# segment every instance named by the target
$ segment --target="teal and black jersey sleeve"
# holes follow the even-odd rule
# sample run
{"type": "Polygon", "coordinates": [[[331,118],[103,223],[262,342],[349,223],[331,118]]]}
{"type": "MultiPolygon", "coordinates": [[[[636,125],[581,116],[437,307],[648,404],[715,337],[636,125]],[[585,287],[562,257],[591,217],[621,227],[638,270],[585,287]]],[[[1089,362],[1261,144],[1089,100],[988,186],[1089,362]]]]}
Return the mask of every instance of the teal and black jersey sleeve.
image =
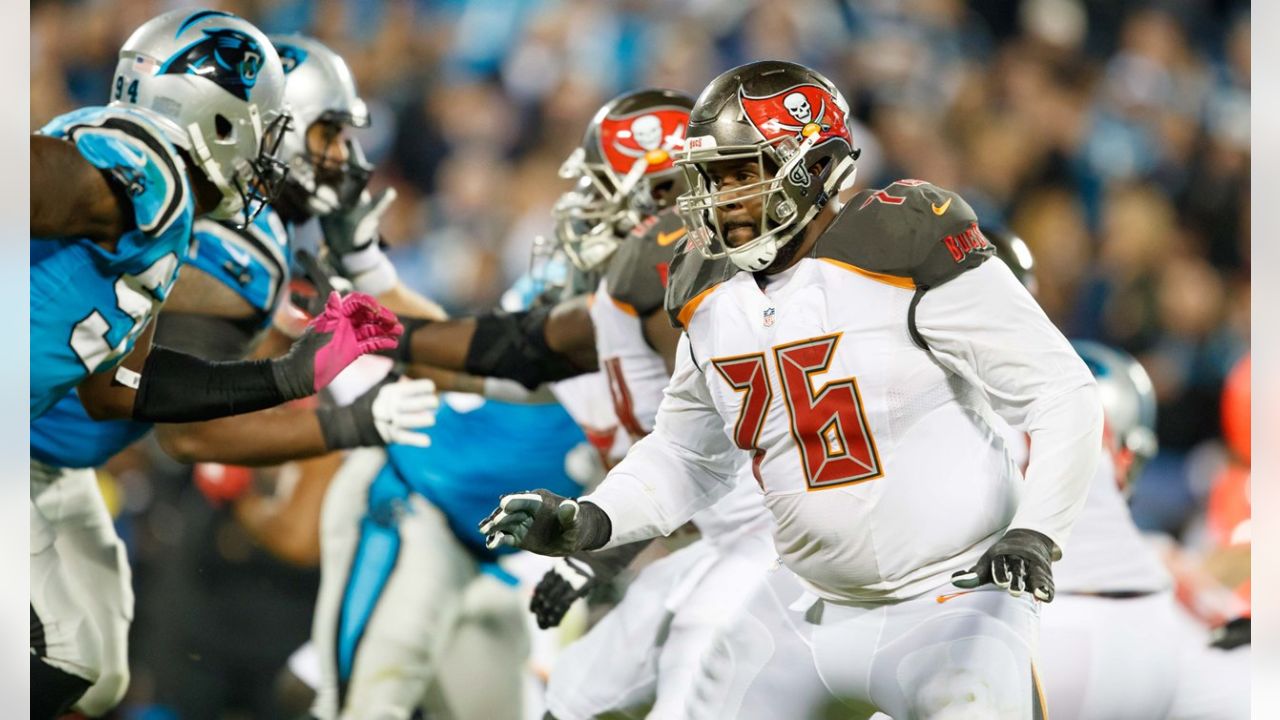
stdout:
{"type": "Polygon", "coordinates": [[[685,228],[678,215],[669,209],[648,217],[628,235],[610,260],[606,272],[607,290],[611,298],[632,308],[638,317],[647,317],[663,308],[670,266],[677,244],[684,237],[685,228]]]}
{"type": "Polygon", "coordinates": [[[30,262],[31,328],[31,413],[36,418],[87,375],[114,367],[129,351],[171,289],[191,244],[194,205],[183,161],[159,125],[160,121],[139,109],[84,108],[52,120],[40,132],[72,142],[83,157],[119,185],[130,204],[136,226],[123,234],[111,250],[84,238],[32,241],[30,262]]]}
{"type": "Polygon", "coordinates": [[[197,220],[194,227],[195,240],[187,262],[219,281],[241,297],[257,311],[258,330],[270,325],[273,313],[287,291],[290,279],[289,258],[289,236],[286,226],[274,209],[268,207],[256,217],[253,223],[243,227],[229,221],[197,220]]]}
{"type": "Polygon", "coordinates": [[[978,229],[978,221],[972,209],[958,194],[919,180],[900,180],[880,189],[861,191],[854,196],[815,244],[812,256],[852,265],[862,270],[907,280],[919,288],[935,287],[984,262],[994,254],[994,249],[978,229]]]}

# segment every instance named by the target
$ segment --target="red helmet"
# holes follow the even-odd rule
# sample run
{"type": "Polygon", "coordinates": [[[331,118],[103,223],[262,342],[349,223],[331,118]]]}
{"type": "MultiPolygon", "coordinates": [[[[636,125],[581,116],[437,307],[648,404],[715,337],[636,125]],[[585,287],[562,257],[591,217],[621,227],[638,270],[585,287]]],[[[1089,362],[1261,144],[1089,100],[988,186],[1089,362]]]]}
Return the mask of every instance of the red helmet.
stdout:
{"type": "Polygon", "coordinates": [[[775,260],[779,249],[795,238],[841,188],[852,182],[858,152],[847,124],[848,104],[829,79],[804,66],[780,61],[763,61],[744,65],[720,75],[704,90],[693,108],[685,150],[677,156],[677,165],[685,170],[691,190],[679,199],[679,208],[689,230],[690,242],[711,259],[727,255],[737,267],[753,272],[763,270],[775,260]],[[758,236],[740,246],[730,247],[725,241],[714,209],[752,197],[762,198],[763,210],[758,236]],[[706,168],[709,164],[728,160],[754,160],[760,164],[761,181],[723,191],[715,187],[706,168]]]}
{"type": "Polygon", "coordinates": [[[583,227],[584,231],[567,235],[566,252],[575,265],[584,271],[596,267],[611,255],[619,240],[645,216],[671,204],[683,188],[683,175],[674,166],[674,153],[682,148],[693,100],[686,95],[672,90],[644,89],[623,94],[607,102],[591,120],[581,144],[562,165],[559,175],[567,179],[579,179],[579,202],[561,203],[553,212],[559,225],[583,227]]]}

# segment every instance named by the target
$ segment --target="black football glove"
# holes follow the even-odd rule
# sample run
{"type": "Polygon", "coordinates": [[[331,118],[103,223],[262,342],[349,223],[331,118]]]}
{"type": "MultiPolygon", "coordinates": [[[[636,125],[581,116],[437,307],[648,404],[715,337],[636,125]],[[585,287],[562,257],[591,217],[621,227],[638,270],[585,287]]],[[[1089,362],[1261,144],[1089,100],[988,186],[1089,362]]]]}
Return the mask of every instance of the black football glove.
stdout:
{"type": "Polygon", "coordinates": [[[1054,587],[1051,566],[1054,543],[1046,536],[1038,532],[1025,529],[1011,529],[984,553],[975,566],[966,571],[959,571],[952,575],[952,583],[959,588],[972,589],[990,583],[1008,591],[1016,598],[1026,591],[1031,591],[1036,599],[1047,603],[1053,601],[1054,587]]]}
{"type": "Polygon", "coordinates": [[[1228,650],[1251,644],[1251,617],[1242,617],[1233,620],[1224,625],[1214,629],[1211,633],[1211,647],[1219,649],[1228,650]]]}
{"type": "Polygon", "coordinates": [[[539,627],[543,629],[558,626],[573,603],[578,599],[589,596],[595,589],[612,581],[651,541],[647,540],[628,544],[607,550],[577,553],[559,560],[543,577],[534,590],[529,609],[536,615],[539,627]]]}
{"type": "Polygon", "coordinates": [[[486,535],[486,544],[491,550],[503,545],[549,556],[565,556],[581,550],[589,550],[603,546],[609,539],[611,532],[611,522],[603,510],[589,502],[583,503],[540,489],[501,496],[499,505],[480,525],[480,532],[486,535]]]}

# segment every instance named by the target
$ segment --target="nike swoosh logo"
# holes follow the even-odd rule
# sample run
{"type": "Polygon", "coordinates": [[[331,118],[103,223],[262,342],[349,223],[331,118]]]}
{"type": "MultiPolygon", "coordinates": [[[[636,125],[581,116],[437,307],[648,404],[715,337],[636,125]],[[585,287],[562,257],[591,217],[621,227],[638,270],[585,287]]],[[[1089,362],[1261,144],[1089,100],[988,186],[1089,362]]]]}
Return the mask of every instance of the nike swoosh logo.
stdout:
{"type": "Polygon", "coordinates": [[[935,215],[940,216],[947,212],[952,202],[953,198],[948,198],[941,206],[931,203],[932,210],[935,215]]]}
{"type": "Polygon", "coordinates": [[[669,233],[659,233],[657,237],[658,246],[665,247],[670,245],[686,234],[686,228],[682,227],[669,233]]]}

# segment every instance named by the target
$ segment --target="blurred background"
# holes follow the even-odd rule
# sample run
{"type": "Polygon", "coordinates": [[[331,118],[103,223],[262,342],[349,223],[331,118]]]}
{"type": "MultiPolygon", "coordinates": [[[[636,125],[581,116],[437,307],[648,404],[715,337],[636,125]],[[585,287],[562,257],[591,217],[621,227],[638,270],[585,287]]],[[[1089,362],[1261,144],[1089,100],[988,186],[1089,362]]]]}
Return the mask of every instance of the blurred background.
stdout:
{"type": "MultiPolygon", "coordinates": [[[[1192,554],[1212,542],[1203,512],[1213,484],[1231,459],[1222,437],[1220,400],[1226,375],[1250,347],[1250,3],[1237,0],[1171,0],[1139,3],[1108,0],[513,0],[265,0],[210,3],[248,18],[268,33],[301,32],[317,37],[345,56],[371,109],[374,124],[360,134],[379,186],[394,185],[400,194],[382,229],[403,281],[457,314],[487,309],[527,266],[533,237],[550,232],[550,206],[566,186],[555,174],[598,106],[618,92],[642,86],[673,87],[695,95],[717,73],[746,61],[771,58],[804,62],[829,76],[849,99],[860,145],[859,186],[878,186],[903,177],[921,178],[962,193],[986,227],[1007,227],[1026,239],[1036,258],[1041,304],[1068,337],[1096,339],[1134,353],[1152,376],[1159,399],[1159,454],[1135,490],[1134,514],[1142,528],[1166,533],[1192,554]]],[[[250,681],[300,642],[308,632],[316,578],[306,559],[269,557],[234,521],[232,508],[211,506],[186,479],[190,472],[144,444],[114,460],[103,481],[133,555],[138,602],[133,653],[139,657],[125,717],[256,717],[250,681]],[[235,643],[268,635],[280,642],[250,658],[234,654],[235,643]],[[263,599],[249,612],[241,600],[246,593],[263,599]]],[[[140,22],[179,3],[145,0],[37,0],[31,7],[31,127],[77,106],[104,104],[118,48],[140,22]]]]}

